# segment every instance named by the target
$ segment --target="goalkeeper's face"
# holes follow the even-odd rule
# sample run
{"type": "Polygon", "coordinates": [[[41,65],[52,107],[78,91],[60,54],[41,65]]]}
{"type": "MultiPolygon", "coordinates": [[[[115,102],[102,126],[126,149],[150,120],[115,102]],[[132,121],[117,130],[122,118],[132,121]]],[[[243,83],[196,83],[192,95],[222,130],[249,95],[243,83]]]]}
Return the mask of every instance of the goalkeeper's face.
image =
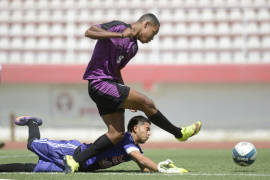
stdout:
{"type": "Polygon", "coordinates": [[[150,124],[147,122],[143,122],[145,123],[139,123],[136,127],[135,129],[135,133],[137,137],[136,140],[137,138],[137,143],[142,144],[144,143],[149,139],[150,135],[150,124]]]}

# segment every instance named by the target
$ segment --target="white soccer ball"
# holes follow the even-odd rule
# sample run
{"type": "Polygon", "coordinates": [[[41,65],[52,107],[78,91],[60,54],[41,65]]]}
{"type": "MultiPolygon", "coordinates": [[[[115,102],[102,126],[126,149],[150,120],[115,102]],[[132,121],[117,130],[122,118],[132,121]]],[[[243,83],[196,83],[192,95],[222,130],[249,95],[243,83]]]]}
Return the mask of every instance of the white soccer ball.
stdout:
{"type": "Polygon", "coordinates": [[[252,164],[255,161],[257,153],[255,146],[251,143],[249,142],[238,142],[234,147],[232,153],[232,157],[235,163],[241,166],[248,166],[252,164]]]}

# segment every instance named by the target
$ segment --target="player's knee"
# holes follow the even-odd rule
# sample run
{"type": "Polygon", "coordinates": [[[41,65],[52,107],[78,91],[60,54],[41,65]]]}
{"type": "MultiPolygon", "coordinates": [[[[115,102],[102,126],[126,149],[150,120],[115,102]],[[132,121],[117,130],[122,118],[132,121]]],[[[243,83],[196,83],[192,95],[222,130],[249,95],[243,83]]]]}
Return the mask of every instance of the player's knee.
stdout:
{"type": "Polygon", "coordinates": [[[30,150],[31,150],[31,146],[32,142],[28,142],[27,145],[27,149],[30,150]]]}
{"type": "Polygon", "coordinates": [[[156,111],[156,108],[154,103],[152,99],[148,98],[144,99],[143,107],[143,111],[147,114],[149,114],[150,112],[150,114],[154,111],[156,111]]]}
{"type": "Polygon", "coordinates": [[[110,134],[111,139],[114,144],[118,143],[119,142],[124,138],[125,132],[123,131],[119,131],[121,132],[115,132],[110,134]]]}

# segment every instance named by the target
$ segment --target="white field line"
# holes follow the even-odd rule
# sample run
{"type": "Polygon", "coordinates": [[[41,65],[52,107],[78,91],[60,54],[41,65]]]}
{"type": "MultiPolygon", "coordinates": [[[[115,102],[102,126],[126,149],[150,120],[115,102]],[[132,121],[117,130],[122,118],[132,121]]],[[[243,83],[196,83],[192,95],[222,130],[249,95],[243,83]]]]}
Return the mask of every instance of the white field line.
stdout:
{"type": "MultiPolygon", "coordinates": [[[[112,175],[116,175],[135,176],[244,176],[263,177],[270,177],[270,174],[252,173],[196,173],[178,174],[170,174],[152,173],[134,173],[130,172],[125,173],[119,172],[99,172],[101,173],[96,172],[94,173],[77,173],[73,176],[76,176],[76,174],[88,174],[105,175],[103,176],[112,175]]],[[[50,174],[61,175],[64,173],[37,173],[25,172],[11,173],[5,172],[1,172],[0,175],[3,174],[7,175],[16,174],[34,175],[35,174],[50,174]]]]}
{"type": "Polygon", "coordinates": [[[7,155],[1,156],[0,154],[0,159],[4,159],[17,158],[31,157],[35,157],[37,155],[31,154],[33,155],[7,155]]]}

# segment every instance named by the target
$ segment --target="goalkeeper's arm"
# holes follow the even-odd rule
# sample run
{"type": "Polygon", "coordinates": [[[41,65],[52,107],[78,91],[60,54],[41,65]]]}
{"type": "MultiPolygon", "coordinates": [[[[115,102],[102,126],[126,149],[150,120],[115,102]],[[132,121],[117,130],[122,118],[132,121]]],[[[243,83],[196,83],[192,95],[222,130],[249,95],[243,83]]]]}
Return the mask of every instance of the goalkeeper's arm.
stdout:
{"type": "Polygon", "coordinates": [[[153,172],[170,173],[180,173],[180,174],[189,172],[185,169],[176,167],[172,161],[168,159],[157,164],[153,161],[139,152],[140,151],[132,151],[130,154],[130,155],[137,163],[141,169],[142,172],[153,172]]]}
{"type": "Polygon", "coordinates": [[[134,159],[140,168],[142,172],[158,172],[158,164],[157,164],[149,158],[145,156],[141,153],[138,151],[132,151],[129,155],[134,159]]]}

